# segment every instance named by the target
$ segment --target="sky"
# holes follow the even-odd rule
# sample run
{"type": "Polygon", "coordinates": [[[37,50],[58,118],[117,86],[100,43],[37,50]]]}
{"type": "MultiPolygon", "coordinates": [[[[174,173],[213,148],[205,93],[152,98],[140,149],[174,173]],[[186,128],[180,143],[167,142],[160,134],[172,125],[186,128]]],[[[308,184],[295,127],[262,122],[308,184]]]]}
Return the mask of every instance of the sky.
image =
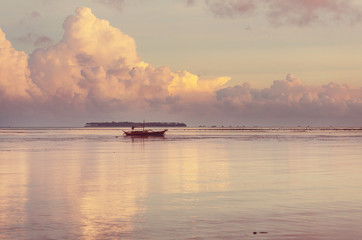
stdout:
{"type": "Polygon", "coordinates": [[[362,112],[362,1],[343,0],[139,0],[0,0],[0,126],[83,126],[87,121],[171,121],[184,122],[191,126],[205,125],[244,126],[361,126],[362,112]]]}

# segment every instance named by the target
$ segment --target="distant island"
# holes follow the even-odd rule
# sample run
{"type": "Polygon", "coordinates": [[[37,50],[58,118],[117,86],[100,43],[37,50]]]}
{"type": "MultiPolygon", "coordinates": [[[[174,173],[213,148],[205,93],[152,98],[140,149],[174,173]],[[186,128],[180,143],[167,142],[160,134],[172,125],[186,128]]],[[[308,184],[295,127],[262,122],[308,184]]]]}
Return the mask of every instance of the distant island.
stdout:
{"type": "MultiPolygon", "coordinates": [[[[84,127],[133,127],[131,126],[138,127],[142,127],[144,123],[140,122],[117,122],[111,121],[113,122],[94,122],[86,123],[84,127]]],[[[188,126],[184,123],[170,122],[146,122],[145,125],[145,127],[186,127],[188,126]]]]}

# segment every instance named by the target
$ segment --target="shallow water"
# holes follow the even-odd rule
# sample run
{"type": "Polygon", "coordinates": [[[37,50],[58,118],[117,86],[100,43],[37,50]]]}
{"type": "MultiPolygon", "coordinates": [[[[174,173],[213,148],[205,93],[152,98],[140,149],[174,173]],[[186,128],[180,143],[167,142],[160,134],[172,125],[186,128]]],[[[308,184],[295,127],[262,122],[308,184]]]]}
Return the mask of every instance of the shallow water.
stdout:
{"type": "Polygon", "coordinates": [[[119,129],[82,128],[36,129],[4,129],[0,130],[0,239],[362,239],[361,219],[362,213],[362,131],[358,129],[312,129],[294,128],[208,129],[202,128],[170,129],[164,137],[135,138],[124,137],[119,129]]]}

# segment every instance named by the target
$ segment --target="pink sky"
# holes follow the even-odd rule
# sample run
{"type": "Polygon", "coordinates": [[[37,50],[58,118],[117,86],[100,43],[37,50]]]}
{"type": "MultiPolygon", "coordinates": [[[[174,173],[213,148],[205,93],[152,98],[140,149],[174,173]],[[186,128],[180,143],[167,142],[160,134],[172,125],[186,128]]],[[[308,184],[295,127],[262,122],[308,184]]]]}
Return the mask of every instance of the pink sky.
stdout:
{"type": "MultiPolygon", "coordinates": [[[[44,48],[36,48],[29,53],[15,49],[4,30],[0,30],[0,105],[1,109],[0,126],[82,126],[85,122],[96,121],[137,121],[145,119],[149,121],[180,121],[192,125],[301,125],[346,125],[360,126],[362,117],[362,89],[360,85],[346,81],[336,82],[307,83],[286,71],[278,80],[272,80],[256,88],[248,81],[235,82],[229,74],[214,76],[214,74],[204,75],[185,68],[177,70],[167,64],[155,66],[144,59],[139,52],[136,45],[137,39],[125,33],[107,20],[97,17],[90,8],[82,7],[63,20],[63,37],[58,41],[38,33],[23,35],[38,45],[45,44],[44,48]]],[[[324,20],[318,16],[320,11],[327,12],[326,19],[334,19],[358,23],[362,14],[347,1],[294,1],[294,5],[287,1],[219,1],[209,1],[203,2],[210,12],[219,17],[238,17],[245,14],[252,14],[259,8],[265,9],[265,15],[272,26],[289,24],[297,28],[324,20]]],[[[186,1],[185,9],[196,7],[202,1],[186,1]]],[[[120,1],[118,6],[121,10],[128,1],[120,1]]],[[[34,11],[29,18],[38,18],[40,14],[34,11]]]]}

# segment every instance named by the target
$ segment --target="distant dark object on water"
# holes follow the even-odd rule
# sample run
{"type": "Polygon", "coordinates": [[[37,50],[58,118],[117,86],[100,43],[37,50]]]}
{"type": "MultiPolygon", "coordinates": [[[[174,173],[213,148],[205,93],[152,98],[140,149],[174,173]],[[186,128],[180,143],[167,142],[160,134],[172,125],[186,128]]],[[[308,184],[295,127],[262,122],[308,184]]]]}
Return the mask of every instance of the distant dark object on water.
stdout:
{"type": "Polygon", "coordinates": [[[165,130],[159,131],[148,130],[132,131],[123,131],[126,136],[133,136],[140,137],[157,136],[164,136],[164,135],[167,130],[166,128],[165,130]]]}
{"type": "MultiPolygon", "coordinates": [[[[262,231],[264,232],[259,232],[259,234],[268,234],[268,232],[262,231]]],[[[258,232],[253,232],[254,235],[258,234],[258,232]]]]}
{"type": "MultiPolygon", "coordinates": [[[[143,123],[139,122],[115,122],[111,121],[113,122],[93,122],[87,123],[86,122],[85,127],[130,127],[137,126],[135,127],[143,126],[143,123]]],[[[186,127],[188,126],[184,123],[170,122],[148,122],[146,123],[145,123],[144,127],[186,127]]]]}

